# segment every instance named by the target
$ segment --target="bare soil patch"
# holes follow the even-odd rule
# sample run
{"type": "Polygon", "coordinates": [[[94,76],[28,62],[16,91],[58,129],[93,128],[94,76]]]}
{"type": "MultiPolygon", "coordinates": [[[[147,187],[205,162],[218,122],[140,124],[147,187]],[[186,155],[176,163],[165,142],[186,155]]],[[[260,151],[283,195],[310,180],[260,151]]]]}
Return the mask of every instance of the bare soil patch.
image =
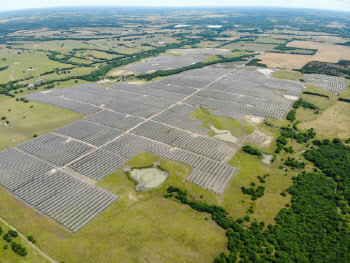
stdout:
{"type": "Polygon", "coordinates": [[[258,124],[262,123],[265,119],[264,117],[249,115],[246,115],[245,117],[245,121],[246,120],[251,124],[258,124]]]}
{"type": "Polygon", "coordinates": [[[253,132],[248,136],[246,141],[251,143],[260,147],[269,147],[273,140],[273,137],[271,136],[269,136],[262,132],[258,130],[254,130],[254,132],[253,132]]]}
{"type": "Polygon", "coordinates": [[[111,76],[117,76],[130,75],[135,74],[135,72],[127,70],[117,69],[119,70],[115,70],[110,73],[111,76]]]}

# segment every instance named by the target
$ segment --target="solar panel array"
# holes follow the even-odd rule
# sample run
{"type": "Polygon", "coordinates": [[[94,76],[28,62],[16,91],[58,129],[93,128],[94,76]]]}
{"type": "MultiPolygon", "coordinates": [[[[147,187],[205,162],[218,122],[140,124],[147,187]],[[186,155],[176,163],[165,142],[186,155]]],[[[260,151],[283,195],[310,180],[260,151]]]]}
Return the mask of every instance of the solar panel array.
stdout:
{"type": "Polygon", "coordinates": [[[349,80],[339,77],[325,75],[319,74],[305,74],[304,77],[305,81],[309,83],[313,84],[325,90],[330,91],[336,93],[342,93],[348,84],[349,80]]]}
{"type": "Polygon", "coordinates": [[[197,63],[206,59],[208,57],[201,55],[196,55],[176,56],[172,56],[163,55],[156,57],[152,58],[145,62],[143,62],[129,66],[126,67],[126,69],[132,71],[140,73],[144,73],[161,70],[181,68],[193,64],[197,63]]]}
{"type": "Polygon", "coordinates": [[[61,171],[57,172],[52,164],[31,155],[18,149],[9,149],[0,153],[0,184],[22,200],[36,209],[64,226],[74,232],[76,232],[116,200],[118,196],[107,192],[99,188],[92,186],[61,171]]]}
{"type": "Polygon", "coordinates": [[[235,173],[236,168],[222,163],[196,153],[170,146],[166,144],[147,138],[128,133],[120,137],[116,140],[105,146],[103,150],[119,154],[127,159],[131,158],[141,151],[145,151],[168,159],[183,163],[194,168],[194,169],[191,175],[185,180],[219,194],[223,193],[225,187],[235,173]],[[198,180],[200,176],[201,180],[198,180]]]}
{"type": "Polygon", "coordinates": [[[87,116],[86,118],[24,143],[15,148],[0,153],[0,184],[26,202],[72,231],[77,231],[118,198],[88,183],[92,180],[99,180],[124,165],[127,160],[144,151],[191,166],[193,170],[186,180],[194,184],[219,194],[223,192],[235,172],[235,168],[223,163],[228,153],[221,150],[224,143],[206,135],[209,130],[202,127],[200,120],[188,116],[201,106],[205,106],[215,111],[216,115],[239,119],[248,114],[281,119],[291,106],[292,102],[280,95],[284,93],[298,95],[303,87],[300,83],[269,78],[253,70],[241,70],[242,62],[237,62],[197,69],[165,78],[160,81],[140,85],[119,83],[106,88],[95,84],[85,84],[74,87],[47,92],[32,93],[25,98],[68,109],[87,116]],[[79,180],[85,177],[86,182],[79,180]]]}

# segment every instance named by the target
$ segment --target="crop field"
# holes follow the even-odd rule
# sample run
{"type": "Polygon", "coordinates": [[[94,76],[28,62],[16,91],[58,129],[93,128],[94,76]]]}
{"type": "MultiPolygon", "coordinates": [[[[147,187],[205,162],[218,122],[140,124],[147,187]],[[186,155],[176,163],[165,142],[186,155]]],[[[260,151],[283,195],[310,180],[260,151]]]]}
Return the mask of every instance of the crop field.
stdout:
{"type": "Polygon", "coordinates": [[[284,54],[282,53],[266,53],[258,57],[261,59],[261,63],[266,64],[268,67],[286,69],[300,69],[309,62],[313,60],[313,56],[309,55],[284,54]]]}
{"type": "Polygon", "coordinates": [[[273,53],[268,53],[264,54],[259,57],[262,61],[261,63],[263,63],[270,67],[278,68],[295,69],[300,69],[309,62],[312,61],[331,62],[336,63],[343,59],[350,59],[350,48],[346,46],[335,45],[333,44],[322,43],[307,41],[294,41],[287,44],[287,47],[292,47],[306,49],[318,49],[315,55],[305,55],[273,53]]]}
{"type": "Polygon", "coordinates": [[[294,41],[287,44],[288,47],[306,48],[311,49],[318,49],[318,51],[312,58],[313,61],[329,62],[336,63],[340,61],[338,60],[350,60],[350,47],[331,44],[314,42],[306,41],[294,41]]]}

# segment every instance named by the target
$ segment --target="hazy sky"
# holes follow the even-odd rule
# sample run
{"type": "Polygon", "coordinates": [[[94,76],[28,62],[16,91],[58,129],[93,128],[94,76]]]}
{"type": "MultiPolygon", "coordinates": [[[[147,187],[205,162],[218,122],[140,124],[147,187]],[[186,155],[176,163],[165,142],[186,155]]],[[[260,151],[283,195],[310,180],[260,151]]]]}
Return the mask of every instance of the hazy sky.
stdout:
{"type": "Polygon", "coordinates": [[[1,0],[0,9],[1,11],[8,10],[32,8],[65,6],[100,6],[104,5],[109,6],[268,6],[291,7],[313,8],[339,10],[346,11],[350,11],[350,0],[242,0],[186,0],[129,0],[125,1],[111,0],[1,0]]]}

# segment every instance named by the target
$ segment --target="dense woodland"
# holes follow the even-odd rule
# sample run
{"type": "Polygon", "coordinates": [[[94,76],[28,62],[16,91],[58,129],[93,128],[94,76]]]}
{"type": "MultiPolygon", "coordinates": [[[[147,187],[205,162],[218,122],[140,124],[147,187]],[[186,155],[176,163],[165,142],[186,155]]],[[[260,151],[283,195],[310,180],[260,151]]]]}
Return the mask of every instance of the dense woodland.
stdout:
{"type": "Polygon", "coordinates": [[[208,204],[194,200],[187,192],[173,187],[169,187],[167,197],[170,198],[174,195],[181,202],[190,206],[197,211],[209,213],[217,224],[226,230],[228,241],[227,247],[230,253],[222,253],[214,262],[219,263],[239,261],[244,262],[350,262],[350,247],[349,230],[345,218],[338,213],[339,202],[341,198],[336,189],[336,183],[325,175],[318,173],[303,173],[294,179],[294,184],[287,190],[292,196],[291,206],[282,209],[276,217],[276,224],[265,227],[264,222],[252,222],[250,226],[243,224],[242,220],[235,220],[230,218],[226,210],[218,206],[208,204]]]}
{"type": "Polygon", "coordinates": [[[348,78],[350,78],[350,61],[346,60],[341,60],[337,63],[321,62],[317,61],[313,61],[308,63],[300,70],[302,73],[317,74],[324,74],[328,75],[337,76],[348,78]]]}

